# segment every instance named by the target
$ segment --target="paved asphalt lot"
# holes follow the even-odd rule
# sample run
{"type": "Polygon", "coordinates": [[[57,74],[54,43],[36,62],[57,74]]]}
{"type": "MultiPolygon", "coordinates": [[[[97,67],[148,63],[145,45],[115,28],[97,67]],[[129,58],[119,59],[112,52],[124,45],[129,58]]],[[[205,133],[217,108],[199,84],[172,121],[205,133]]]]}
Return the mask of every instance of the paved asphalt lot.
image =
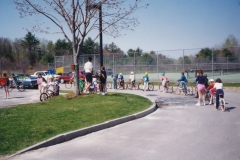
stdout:
{"type": "Polygon", "coordinates": [[[147,92],[139,91],[120,90],[116,92],[130,92],[135,94],[144,95],[165,105],[155,111],[151,114],[140,119],[132,121],[107,129],[103,130],[60,144],[32,151],[10,158],[16,160],[62,160],[74,160],[78,159],[82,160],[111,160],[115,159],[120,160],[125,159],[136,160],[157,160],[161,159],[168,160],[177,160],[181,159],[188,160],[223,160],[227,159],[236,160],[240,160],[240,122],[239,91],[233,91],[225,90],[225,98],[228,109],[225,113],[219,110],[215,111],[213,105],[197,106],[193,105],[198,101],[192,96],[175,95],[166,93],[160,93],[156,91],[147,92]]]}

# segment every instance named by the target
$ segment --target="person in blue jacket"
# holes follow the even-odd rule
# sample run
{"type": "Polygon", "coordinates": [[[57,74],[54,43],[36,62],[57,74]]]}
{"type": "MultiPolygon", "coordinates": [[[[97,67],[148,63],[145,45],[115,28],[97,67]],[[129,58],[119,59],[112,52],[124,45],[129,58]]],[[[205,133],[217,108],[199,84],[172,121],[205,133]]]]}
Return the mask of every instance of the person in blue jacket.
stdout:
{"type": "Polygon", "coordinates": [[[181,72],[181,76],[182,75],[180,79],[178,79],[179,83],[179,86],[183,88],[183,92],[184,92],[186,96],[187,92],[187,85],[188,81],[184,74],[184,72],[181,72]]]}
{"type": "Polygon", "coordinates": [[[118,74],[114,73],[116,74],[112,74],[113,82],[113,89],[117,89],[117,84],[118,74]]]}

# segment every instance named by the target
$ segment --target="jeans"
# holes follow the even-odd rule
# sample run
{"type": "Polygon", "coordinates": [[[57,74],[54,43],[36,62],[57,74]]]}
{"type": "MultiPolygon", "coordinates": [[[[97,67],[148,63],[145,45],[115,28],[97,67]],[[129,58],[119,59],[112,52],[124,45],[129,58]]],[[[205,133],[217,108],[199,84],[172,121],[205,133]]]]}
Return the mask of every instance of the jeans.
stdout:
{"type": "Polygon", "coordinates": [[[113,88],[116,89],[117,89],[117,78],[115,76],[113,79],[113,88]]]}
{"type": "Polygon", "coordinates": [[[179,83],[180,87],[182,87],[187,93],[187,85],[185,81],[180,81],[180,85],[179,83]]]}
{"type": "Polygon", "coordinates": [[[219,94],[223,94],[224,97],[224,93],[222,89],[217,89],[216,92],[216,108],[220,107],[219,106],[219,94]]]}

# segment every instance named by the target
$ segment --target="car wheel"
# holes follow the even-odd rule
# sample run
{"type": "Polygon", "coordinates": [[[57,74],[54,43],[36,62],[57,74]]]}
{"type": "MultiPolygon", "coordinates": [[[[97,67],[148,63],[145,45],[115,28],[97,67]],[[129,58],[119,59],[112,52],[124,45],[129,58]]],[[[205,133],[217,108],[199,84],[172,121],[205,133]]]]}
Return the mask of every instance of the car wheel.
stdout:
{"type": "Polygon", "coordinates": [[[60,83],[63,84],[64,82],[64,80],[62,79],[60,79],[60,83]]]}

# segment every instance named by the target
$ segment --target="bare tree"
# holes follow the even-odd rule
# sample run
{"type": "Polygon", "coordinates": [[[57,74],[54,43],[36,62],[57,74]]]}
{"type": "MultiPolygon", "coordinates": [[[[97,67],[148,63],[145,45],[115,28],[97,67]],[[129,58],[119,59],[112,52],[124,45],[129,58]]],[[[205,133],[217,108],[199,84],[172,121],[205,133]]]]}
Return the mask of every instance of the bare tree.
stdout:
{"type": "MultiPolygon", "coordinates": [[[[16,5],[21,17],[36,15],[40,15],[46,18],[56,25],[59,29],[59,31],[53,33],[59,33],[63,34],[66,39],[72,44],[74,64],[78,66],[78,60],[83,43],[85,38],[91,31],[95,30],[100,31],[110,36],[117,37],[121,35],[121,31],[128,29],[133,30],[133,28],[139,24],[138,19],[131,17],[132,13],[141,8],[148,6],[148,4],[145,6],[141,5],[141,0],[44,0],[40,2],[35,0],[13,0],[16,5]],[[101,11],[102,16],[100,17],[98,13],[101,11]],[[99,23],[103,23],[101,29],[99,23]],[[101,22],[98,18],[102,18],[101,22]],[[100,6],[102,8],[100,11],[100,6]]],[[[39,19],[37,19],[37,24],[33,26],[32,31],[38,31],[47,33],[51,33],[49,26],[43,28],[46,23],[39,23],[39,19]]],[[[79,67],[76,67],[75,68],[75,73],[77,73],[73,81],[78,82],[79,67]]],[[[74,94],[79,94],[79,84],[77,82],[74,90],[74,94]]],[[[96,35],[95,39],[100,36],[100,32],[95,34],[96,35]]]]}

